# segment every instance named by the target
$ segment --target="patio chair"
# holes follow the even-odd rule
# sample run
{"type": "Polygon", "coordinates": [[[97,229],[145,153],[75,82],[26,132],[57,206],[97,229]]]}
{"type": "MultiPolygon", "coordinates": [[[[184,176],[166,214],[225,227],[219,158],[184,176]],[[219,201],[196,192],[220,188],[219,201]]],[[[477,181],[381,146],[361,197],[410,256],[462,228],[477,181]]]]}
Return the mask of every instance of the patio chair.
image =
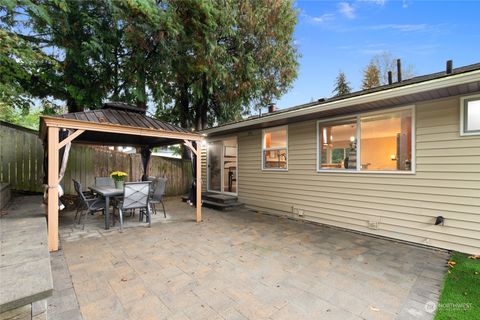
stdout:
{"type": "Polygon", "coordinates": [[[163,197],[165,194],[167,179],[165,178],[160,178],[160,177],[155,179],[153,187],[153,191],[150,198],[150,203],[152,207],[152,211],[153,211],[155,215],[157,212],[156,208],[156,204],[161,203],[163,210],[165,219],[166,217],[166,212],[163,200],[163,197]]]}
{"type": "Polygon", "coordinates": [[[95,185],[98,186],[104,186],[115,187],[115,182],[113,178],[109,177],[95,177],[95,185]]]}
{"type": "MultiPolygon", "coordinates": [[[[115,208],[118,209],[119,215],[118,213],[120,224],[120,231],[123,232],[123,211],[131,209],[145,209],[147,213],[147,222],[149,223],[149,227],[151,227],[151,210],[149,202],[150,187],[151,183],[150,181],[146,181],[142,182],[126,182],[124,185],[124,194],[122,200],[115,204],[115,208]]],[[[144,214],[140,213],[140,221],[143,221],[143,215],[144,214]]]]}
{"type": "Polygon", "coordinates": [[[79,198],[81,207],[80,206],[74,218],[74,225],[77,218],[78,213],[80,212],[80,216],[78,218],[78,224],[80,224],[83,216],[85,216],[82,229],[84,229],[85,225],[85,221],[88,215],[88,214],[92,214],[101,210],[104,214],[105,208],[105,200],[101,198],[93,197],[87,198],[85,194],[81,190],[82,188],[79,182],[74,180],[75,189],[79,198]]]}
{"type": "Polygon", "coordinates": [[[150,193],[150,199],[155,189],[155,185],[157,177],[153,176],[149,176],[145,178],[146,179],[141,181],[149,181],[151,182],[150,193]]]}
{"type": "Polygon", "coordinates": [[[96,196],[90,191],[82,191],[82,187],[80,182],[74,179],[72,179],[72,180],[74,184],[74,188],[78,195],[79,191],[80,192],[87,198],[92,198],[96,196]]]}
{"type": "Polygon", "coordinates": [[[74,222],[76,220],[79,212],[84,208],[83,203],[79,195],[81,192],[85,197],[86,199],[90,199],[95,198],[95,195],[90,191],[82,191],[82,188],[81,183],[74,179],[72,179],[74,185],[74,189],[78,196],[78,199],[76,207],[76,213],[74,218],[74,222]]]}

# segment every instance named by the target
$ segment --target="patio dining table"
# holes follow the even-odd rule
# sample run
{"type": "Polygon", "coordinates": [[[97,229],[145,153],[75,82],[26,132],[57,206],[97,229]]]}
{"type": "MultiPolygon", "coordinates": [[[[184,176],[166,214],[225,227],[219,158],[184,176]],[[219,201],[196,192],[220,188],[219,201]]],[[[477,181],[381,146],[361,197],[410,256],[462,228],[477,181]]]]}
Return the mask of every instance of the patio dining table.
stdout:
{"type": "Polygon", "coordinates": [[[110,198],[113,197],[122,196],[123,194],[123,189],[119,189],[109,186],[92,186],[88,188],[96,193],[105,198],[105,212],[104,216],[105,222],[105,229],[108,230],[109,228],[109,214],[110,198]]]}

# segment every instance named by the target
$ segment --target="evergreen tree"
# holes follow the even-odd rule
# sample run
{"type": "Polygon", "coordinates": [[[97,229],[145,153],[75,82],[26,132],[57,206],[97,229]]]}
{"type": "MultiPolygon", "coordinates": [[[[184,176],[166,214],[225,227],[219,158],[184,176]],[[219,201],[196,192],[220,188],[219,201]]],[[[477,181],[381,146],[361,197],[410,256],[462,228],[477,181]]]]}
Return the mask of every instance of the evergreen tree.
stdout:
{"type": "Polygon", "coordinates": [[[198,130],[214,125],[240,119],[252,109],[263,107],[286,92],[297,75],[297,52],[293,42],[293,31],[298,17],[291,1],[261,0],[236,1],[232,0],[226,1],[221,0],[209,1],[184,0],[172,2],[170,7],[175,21],[182,21],[172,60],[172,79],[164,91],[171,96],[172,104],[163,104],[163,108],[158,111],[161,117],[177,117],[183,127],[188,124],[198,130]]]}
{"type": "Polygon", "coordinates": [[[335,87],[333,91],[335,97],[342,96],[348,94],[352,91],[352,89],[349,84],[343,71],[340,71],[335,81],[335,87]]]}
{"type": "Polygon", "coordinates": [[[72,0],[40,1],[18,1],[7,2],[6,6],[0,7],[0,27],[12,39],[21,39],[19,43],[6,48],[5,56],[10,58],[7,65],[2,66],[8,69],[16,68],[17,72],[11,76],[17,84],[34,99],[47,100],[51,98],[65,102],[70,112],[78,111],[87,108],[95,108],[101,105],[101,101],[110,84],[110,75],[104,70],[108,65],[108,59],[110,47],[107,40],[111,32],[112,27],[110,2],[106,0],[92,0],[78,1],[72,0]],[[37,60],[25,55],[18,55],[17,47],[21,45],[42,58],[37,60]]]}
{"type": "Polygon", "coordinates": [[[374,63],[372,59],[364,70],[363,74],[362,87],[363,90],[370,89],[376,87],[380,85],[380,72],[378,68],[374,63]]]}
{"type": "MultiPolygon", "coordinates": [[[[20,98],[16,103],[28,107],[34,99],[57,101],[67,105],[69,112],[98,108],[106,100],[116,100],[131,103],[143,108],[155,105],[157,116],[185,127],[200,130],[212,125],[239,119],[253,109],[264,106],[281,96],[290,86],[297,74],[297,52],[293,42],[293,32],[298,17],[292,1],[264,0],[209,0],[155,1],[147,0],[125,1],[103,0],[39,0],[35,1],[7,1],[5,6],[0,6],[0,36],[7,45],[1,48],[0,88],[6,88],[10,95],[20,98]]],[[[11,105],[4,94],[0,96],[4,105],[11,105]]]]}

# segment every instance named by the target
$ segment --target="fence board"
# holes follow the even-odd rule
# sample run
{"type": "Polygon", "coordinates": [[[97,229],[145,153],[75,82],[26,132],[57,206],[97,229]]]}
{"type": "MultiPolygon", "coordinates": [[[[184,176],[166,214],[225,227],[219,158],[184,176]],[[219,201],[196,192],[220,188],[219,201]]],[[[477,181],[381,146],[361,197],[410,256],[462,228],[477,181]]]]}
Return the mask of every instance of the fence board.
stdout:
{"type": "MultiPolygon", "coordinates": [[[[0,167],[0,181],[10,183],[13,190],[32,192],[42,192],[43,170],[43,146],[36,131],[1,122],[0,127],[1,140],[0,145],[0,158],[2,163],[0,167]]],[[[79,180],[85,188],[94,184],[94,176],[107,176],[113,171],[123,171],[128,173],[127,181],[140,181],[143,171],[140,154],[128,154],[103,147],[73,144],[70,153],[66,171],[62,183],[66,194],[74,194],[72,179],[79,180]]],[[[180,195],[188,192],[193,179],[190,161],[156,156],[152,156],[149,164],[148,175],[165,177],[168,179],[166,191],[168,195],[180,195]]]]}

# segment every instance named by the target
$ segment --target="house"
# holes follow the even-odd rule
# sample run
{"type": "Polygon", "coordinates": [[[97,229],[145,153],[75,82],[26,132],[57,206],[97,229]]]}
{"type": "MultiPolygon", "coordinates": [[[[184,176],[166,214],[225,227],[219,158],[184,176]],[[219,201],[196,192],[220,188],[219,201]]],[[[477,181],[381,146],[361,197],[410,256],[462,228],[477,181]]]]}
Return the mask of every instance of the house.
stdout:
{"type": "Polygon", "coordinates": [[[247,206],[262,211],[413,243],[471,253],[480,253],[480,63],[432,74],[342,96],[318,101],[269,113],[205,130],[206,144],[203,149],[203,182],[208,191],[234,195],[247,206]]]}

